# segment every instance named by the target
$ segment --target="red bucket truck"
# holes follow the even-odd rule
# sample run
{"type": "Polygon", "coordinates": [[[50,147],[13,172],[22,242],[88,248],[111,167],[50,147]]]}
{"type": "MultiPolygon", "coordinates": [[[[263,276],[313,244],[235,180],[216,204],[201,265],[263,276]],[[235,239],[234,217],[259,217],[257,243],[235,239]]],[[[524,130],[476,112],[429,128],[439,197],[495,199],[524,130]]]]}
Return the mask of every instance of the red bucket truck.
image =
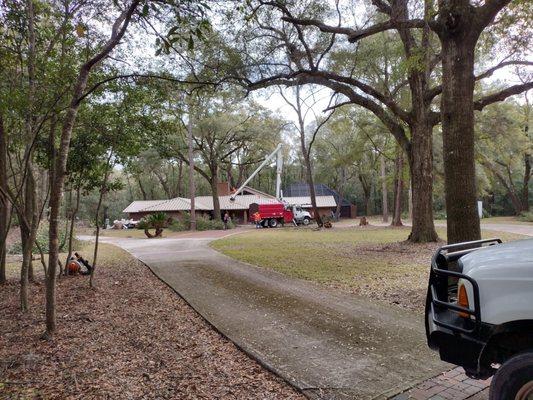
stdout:
{"type": "MultiPolygon", "coordinates": [[[[256,212],[260,214],[262,226],[276,227],[280,224],[291,223],[308,225],[313,218],[310,213],[298,205],[288,205],[279,201],[279,203],[265,204],[259,205],[255,203],[250,205],[249,212],[251,219],[256,212]]],[[[282,146],[280,143],[276,148],[257,168],[234,193],[230,196],[230,200],[234,202],[237,197],[258,172],[276,157],[276,199],[281,200],[282,198],[281,188],[282,158],[282,146]]]]}
{"type": "Polygon", "coordinates": [[[282,203],[262,204],[255,204],[250,205],[249,213],[251,217],[257,212],[259,213],[261,220],[261,224],[266,227],[268,226],[274,228],[278,226],[279,224],[283,225],[286,223],[291,223],[294,219],[294,215],[291,209],[282,203]]]}

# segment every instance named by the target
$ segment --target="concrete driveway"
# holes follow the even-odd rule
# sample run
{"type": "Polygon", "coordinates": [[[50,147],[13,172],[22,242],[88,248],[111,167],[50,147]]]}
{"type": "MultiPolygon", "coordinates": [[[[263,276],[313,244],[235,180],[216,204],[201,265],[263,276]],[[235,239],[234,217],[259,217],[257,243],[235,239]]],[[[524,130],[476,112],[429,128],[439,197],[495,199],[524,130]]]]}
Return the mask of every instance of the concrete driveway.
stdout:
{"type": "Polygon", "coordinates": [[[211,249],[208,245],[215,237],[207,232],[176,239],[133,239],[101,238],[106,242],[120,246],[149,266],[156,275],[170,286],[217,329],[254,358],[301,390],[310,398],[333,399],[385,399],[424,379],[450,368],[447,364],[440,362],[437,354],[429,351],[426,347],[422,316],[340,292],[324,289],[312,283],[287,277],[275,272],[238,262],[211,249]]]}
{"type": "Polygon", "coordinates": [[[533,236],[533,224],[513,224],[491,223],[481,223],[481,228],[486,230],[490,230],[504,232],[529,236],[533,236]]]}

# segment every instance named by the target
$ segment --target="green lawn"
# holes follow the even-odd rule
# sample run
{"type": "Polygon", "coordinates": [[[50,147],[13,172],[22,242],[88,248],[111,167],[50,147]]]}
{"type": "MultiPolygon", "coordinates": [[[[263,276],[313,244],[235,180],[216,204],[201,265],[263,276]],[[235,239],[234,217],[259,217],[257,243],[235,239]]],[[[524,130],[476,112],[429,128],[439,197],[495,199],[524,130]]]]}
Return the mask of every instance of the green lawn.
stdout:
{"type": "MultiPolygon", "coordinates": [[[[429,260],[436,249],[445,243],[412,244],[405,242],[410,228],[392,228],[378,227],[358,228],[340,228],[318,231],[303,228],[263,229],[221,239],[212,243],[212,247],[231,257],[246,262],[275,270],[293,277],[310,280],[374,298],[384,300],[410,308],[418,308],[425,292],[429,260]]],[[[487,238],[497,236],[506,241],[523,238],[519,235],[484,231],[483,236],[487,238]]],[[[445,229],[438,229],[439,235],[445,237],[445,229]]]]}

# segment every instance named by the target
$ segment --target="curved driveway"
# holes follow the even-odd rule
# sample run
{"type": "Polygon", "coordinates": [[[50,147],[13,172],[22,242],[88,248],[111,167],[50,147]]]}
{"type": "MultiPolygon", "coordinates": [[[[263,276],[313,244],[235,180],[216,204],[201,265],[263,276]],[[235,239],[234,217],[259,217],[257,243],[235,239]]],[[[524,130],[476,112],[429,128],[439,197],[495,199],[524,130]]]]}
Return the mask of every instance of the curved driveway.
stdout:
{"type": "Polygon", "coordinates": [[[203,232],[174,239],[132,239],[102,238],[103,241],[119,245],[149,266],[156,275],[170,286],[217,329],[253,357],[298,388],[311,398],[332,399],[384,399],[446,369],[448,365],[438,361],[438,355],[427,350],[421,316],[362,298],[329,289],[324,289],[312,283],[287,277],[272,271],[238,262],[215,251],[208,246],[213,234],[203,232]]]}

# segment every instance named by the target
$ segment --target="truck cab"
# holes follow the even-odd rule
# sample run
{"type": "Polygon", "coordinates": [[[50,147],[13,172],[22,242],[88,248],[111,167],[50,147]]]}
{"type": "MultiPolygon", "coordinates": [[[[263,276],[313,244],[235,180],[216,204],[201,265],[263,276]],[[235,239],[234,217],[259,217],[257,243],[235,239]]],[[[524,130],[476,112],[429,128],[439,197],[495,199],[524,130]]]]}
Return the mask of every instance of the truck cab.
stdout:
{"type": "Polygon", "coordinates": [[[291,205],[290,207],[294,216],[294,221],[298,224],[309,225],[312,219],[313,219],[311,215],[308,211],[304,210],[301,205],[291,205]]]}
{"type": "Polygon", "coordinates": [[[499,238],[454,244],[442,247],[432,257],[425,312],[426,335],[429,347],[439,352],[441,359],[463,367],[471,378],[484,379],[493,376],[490,393],[490,400],[522,400],[533,399],[533,239],[516,241],[503,244],[499,238]]]}

